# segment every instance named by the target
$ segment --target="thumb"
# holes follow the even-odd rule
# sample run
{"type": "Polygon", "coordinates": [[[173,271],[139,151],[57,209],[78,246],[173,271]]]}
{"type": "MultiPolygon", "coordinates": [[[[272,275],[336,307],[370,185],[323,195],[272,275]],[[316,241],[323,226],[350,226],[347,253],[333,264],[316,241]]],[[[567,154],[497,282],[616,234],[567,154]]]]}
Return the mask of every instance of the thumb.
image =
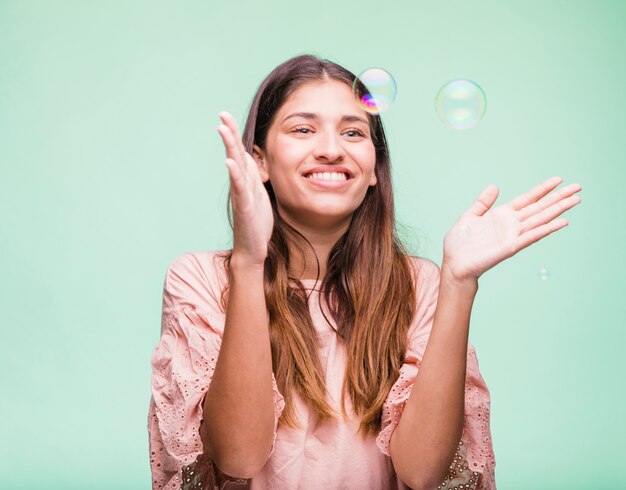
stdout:
{"type": "Polygon", "coordinates": [[[468,212],[477,216],[481,216],[492,207],[497,198],[499,194],[499,190],[497,186],[493,184],[490,184],[481,192],[470,208],[468,212]]]}

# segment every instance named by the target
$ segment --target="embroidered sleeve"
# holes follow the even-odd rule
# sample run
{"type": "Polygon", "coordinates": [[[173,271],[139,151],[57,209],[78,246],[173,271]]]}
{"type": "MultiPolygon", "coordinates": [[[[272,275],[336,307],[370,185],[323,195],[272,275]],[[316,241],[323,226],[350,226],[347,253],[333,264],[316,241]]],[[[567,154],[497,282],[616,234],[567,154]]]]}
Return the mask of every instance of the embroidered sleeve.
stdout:
{"type": "MultiPolygon", "coordinates": [[[[183,481],[181,475],[184,466],[199,465],[194,481],[209,481],[217,476],[201,472],[214,466],[210,461],[205,461],[202,456],[198,464],[196,457],[203,455],[203,448],[199,433],[203,415],[203,401],[213,375],[222,338],[210,328],[212,314],[187,307],[171,317],[152,356],[152,397],[150,405],[149,426],[151,453],[151,467],[153,474],[153,488],[179,489],[183,481]]],[[[279,417],[284,407],[284,400],[273,376],[274,405],[275,415],[274,442],[279,417]]]]}
{"type": "MultiPolygon", "coordinates": [[[[471,343],[468,344],[467,367],[465,393],[465,415],[463,432],[447,476],[438,488],[443,489],[453,488],[461,485],[465,488],[487,490],[495,490],[495,459],[490,428],[490,393],[479,371],[475,350],[471,343]]],[[[412,363],[405,363],[401,369],[400,375],[393,387],[383,407],[382,420],[382,428],[377,438],[377,445],[384,454],[389,455],[389,443],[393,432],[399,421],[412,389],[420,364],[421,356],[412,363]]],[[[424,353],[427,341],[423,340],[418,350],[424,353]]]]}
{"type": "MultiPolygon", "coordinates": [[[[465,413],[462,435],[448,473],[438,488],[445,489],[457,487],[467,489],[495,490],[495,460],[490,429],[490,394],[485,382],[480,373],[475,350],[472,344],[468,342],[464,407],[465,413]]],[[[380,431],[376,441],[379,448],[383,453],[389,456],[389,444],[391,436],[399,421],[410,394],[421,364],[431,331],[437,303],[440,272],[438,265],[420,258],[417,262],[420,280],[418,291],[416,318],[409,330],[407,352],[397,380],[393,386],[383,406],[380,431]]]]}
{"type": "MultiPolygon", "coordinates": [[[[199,265],[197,258],[194,254],[187,254],[177,259],[169,266],[164,285],[161,336],[152,354],[151,398],[149,407],[148,424],[152,486],[154,490],[173,490],[194,488],[213,489],[246,488],[250,481],[224,475],[203,452],[203,446],[199,432],[203,417],[203,402],[213,376],[224,331],[225,316],[217,301],[219,294],[214,275],[199,265]]],[[[274,431],[274,442],[279,418],[284,407],[284,400],[272,375],[275,420],[274,431]]]]}
{"type": "Polygon", "coordinates": [[[192,464],[183,467],[181,476],[182,482],[180,490],[240,490],[251,489],[250,479],[235,478],[224,474],[220,471],[206,455],[200,454],[192,464]]]}

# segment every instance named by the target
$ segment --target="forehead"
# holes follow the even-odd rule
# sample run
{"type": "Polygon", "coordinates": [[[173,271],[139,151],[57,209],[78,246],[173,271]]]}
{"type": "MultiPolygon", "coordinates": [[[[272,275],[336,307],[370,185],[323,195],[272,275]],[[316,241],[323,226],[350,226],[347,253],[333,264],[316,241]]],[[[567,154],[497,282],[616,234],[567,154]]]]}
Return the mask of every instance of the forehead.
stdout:
{"type": "Polygon", "coordinates": [[[294,110],[295,109],[312,112],[342,113],[340,114],[352,113],[356,115],[364,116],[367,113],[360,107],[351,87],[345,83],[332,79],[330,80],[308,82],[297,88],[288,98],[280,109],[278,114],[283,114],[294,110]]]}

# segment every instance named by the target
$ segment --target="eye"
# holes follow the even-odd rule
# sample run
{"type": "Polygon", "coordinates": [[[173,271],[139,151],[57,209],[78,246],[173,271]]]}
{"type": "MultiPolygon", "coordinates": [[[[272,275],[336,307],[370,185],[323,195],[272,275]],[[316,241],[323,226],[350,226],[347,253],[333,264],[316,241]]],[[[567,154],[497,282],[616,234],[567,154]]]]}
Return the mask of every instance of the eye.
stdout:
{"type": "Polygon", "coordinates": [[[365,137],[365,133],[362,131],[358,129],[350,129],[345,132],[347,133],[356,133],[352,136],[354,137],[355,136],[365,137]]]}
{"type": "Polygon", "coordinates": [[[303,134],[308,134],[308,133],[304,131],[308,131],[308,132],[312,131],[308,128],[303,126],[299,126],[294,129],[294,132],[297,132],[303,134]]]}

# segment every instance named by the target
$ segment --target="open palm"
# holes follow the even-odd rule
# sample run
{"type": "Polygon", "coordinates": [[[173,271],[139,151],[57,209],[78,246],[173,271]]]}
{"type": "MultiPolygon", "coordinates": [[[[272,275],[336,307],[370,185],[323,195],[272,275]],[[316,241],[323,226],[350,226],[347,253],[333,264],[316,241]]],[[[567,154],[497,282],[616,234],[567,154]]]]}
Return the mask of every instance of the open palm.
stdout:
{"type": "Polygon", "coordinates": [[[488,186],[477,198],[469,209],[462,214],[444,238],[444,261],[453,278],[458,280],[475,279],[494,266],[535,242],[567,225],[568,221],[564,218],[554,219],[582,201],[574,194],[582,189],[579,184],[571,184],[554,193],[548,194],[563,181],[559,176],[547,180],[509,202],[491,209],[499,193],[499,189],[494,185],[488,186]]]}

